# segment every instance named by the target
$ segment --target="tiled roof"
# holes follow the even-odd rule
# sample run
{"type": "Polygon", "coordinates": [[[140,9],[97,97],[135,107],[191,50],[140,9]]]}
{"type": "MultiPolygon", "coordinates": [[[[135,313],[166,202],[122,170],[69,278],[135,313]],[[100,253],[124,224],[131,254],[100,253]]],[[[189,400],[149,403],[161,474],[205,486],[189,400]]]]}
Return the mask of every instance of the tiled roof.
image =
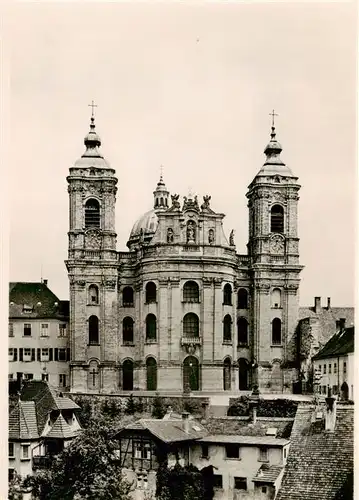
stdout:
{"type": "Polygon", "coordinates": [[[9,439],[35,439],[39,437],[37,426],[37,421],[36,414],[35,403],[31,401],[24,402],[19,400],[17,404],[9,415],[9,439]]]}
{"type": "Polygon", "coordinates": [[[147,430],[163,442],[168,443],[198,439],[206,435],[207,433],[203,426],[194,420],[189,420],[188,423],[189,429],[187,433],[184,429],[184,422],[176,420],[142,419],[136,422],[128,424],[120,433],[124,430],[147,430]]]}
{"type": "Polygon", "coordinates": [[[354,327],[349,327],[335,334],[325,345],[313,359],[321,359],[333,356],[343,355],[354,352],[354,327]]]}
{"type": "Polygon", "coordinates": [[[276,481],[279,475],[282,471],[283,467],[275,465],[262,464],[262,465],[257,472],[256,475],[253,479],[254,482],[258,482],[273,483],[276,481]]]}
{"type": "Polygon", "coordinates": [[[325,431],[322,421],[312,421],[312,414],[315,410],[313,406],[307,405],[299,405],[297,412],[291,438],[291,444],[283,479],[276,500],[337,500],[342,499],[350,500],[354,497],[350,492],[345,491],[353,476],[354,434],[354,406],[338,404],[335,431],[331,432],[325,431]]]}
{"type": "Polygon", "coordinates": [[[276,437],[286,439],[290,437],[293,424],[293,421],[283,420],[284,421],[277,420],[257,420],[254,425],[250,420],[244,420],[240,418],[231,417],[229,418],[224,417],[222,418],[209,418],[205,424],[204,424],[209,434],[214,435],[230,435],[253,436],[266,436],[267,430],[270,428],[276,428],[277,432],[276,437]]]}
{"type": "Polygon", "coordinates": [[[54,318],[67,320],[69,313],[69,301],[60,301],[56,295],[49,289],[45,283],[31,282],[18,282],[9,284],[9,316],[11,319],[26,318],[30,319],[39,318],[54,318]],[[32,312],[23,312],[24,306],[28,306],[32,312]]]}
{"type": "Polygon", "coordinates": [[[47,438],[56,438],[61,439],[72,438],[78,435],[78,430],[73,430],[67,423],[62,415],[60,414],[53,425],[49,431],[46,435],[47,438]]]}
{"type": "Polygon", "coordinates": [[[270,446],[279,446],[281,447],[289,443],[289,439],[277,438],[270,436],[253,436],[231,435],[208,435],[199,440],[202,442],[215,443],[221,443],[225,444],[229,443],[245,445],[270,446]]]}

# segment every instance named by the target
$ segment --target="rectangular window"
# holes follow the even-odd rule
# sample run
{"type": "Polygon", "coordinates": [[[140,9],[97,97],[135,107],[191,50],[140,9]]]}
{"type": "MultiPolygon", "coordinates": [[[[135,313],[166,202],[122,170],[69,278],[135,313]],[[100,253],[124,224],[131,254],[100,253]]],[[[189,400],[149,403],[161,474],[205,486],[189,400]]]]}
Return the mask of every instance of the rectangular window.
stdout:
{"type": "Polygon", "coordinates": [[[327,388],[324,384],[322,387],[322,392],[325,396],[327,393],[327,388]]]}
{"type": "Polygon", "coordinates": [[[30,459],[30,445],[22,445],[21,448],[21,459],[25,460],[30,459]]]}
{"type": "Polygon", "coordinates": [[[47,324],[41,324],[41,337],[48,337],[49,335],[49,325],[47,324]]]}
{"type": "Polygon", "coordinates": [[[324,364],[323,367],[323,373],[326,374],[326,364],[324,364]]]}
{"type": "Polygon", "coordinates": [[[321,365],[318,366],[319,372],[321,372],[321,365]]]}
{"type": "Polygon", "coordinates": [[[13,442],[9,442],[8,445],[8,454],[9,458],[13,458],[15,456],[14,451],[14,444],[13,442]]]}
{"type": "Polygon", "coordinates": [[[67,329],[66,324],[59,324],[59,335],[60,337],[64,337],[67,336],[67,329]]]}
{"type": "Polygon", "coordinates": [[[64,348],[59,348],[58,351],[58,361],[66,361],[66,349],[64,348]]]}
{"type": "Polygon", "coordinates": [[[242,477],[234,477],[234,489],[239,490],[247,490],[247,479],[242,477]]]}
{"type": "Polygon", "coordinates": [[[328,373],[331,374],[331,364],[329,364],[328,369],[328,373]]]}
{"type": "Polygon", "coordinates": [[[29,348],[24,348],[23,353],[23,361],[31,361],[31,349],[29,348]]]}
{"type": "Polygon", "coordinates": [[[133,441],[133,454],[134,458],[144,460],[150,460],[151,458],[151,446],[150,442],[146,441],[133,441]]]}
{"type": "Polygon", "coordinates": [[[261,490],[262,492],[262,493],[266,494],[267,492],[267,487],[266,486],[262,486],[261,490]]]}
{"type": "Polygon", "coordinates": [[[346,371],[347,365],[346,367],[346,362],[343,362],[343,373],[346,373],[347,369],[346,371]]]}
{"type": "Polygon", "coordinates": [[[13,374],[12,373],[8,373],[8,378],[9,380],[13,380],[13,374]]]}
{"type": "Polygon", "coordinates": [[[259,450],[259,461],[266,462],[268,461],[268,448],[264,447],[261,447],[259,450]]]}
{"type": "Polygon", "coordinates": [[[42,376],[42,381],[44,381],[48,382],[49,378],[49,374],[45,373],[43,373],[42,376]]]}
{"type": "Polygon", "coordinates": [[[334,363],[333,370],[334,374],[338,373],[337,372],[337,365],[338,364],[334,363]]]}
{"type": "Polygon", "coordinates": [[[8,471],[8,481],[10,482],[14,479],[15,469],[11,468],[9,468],[8,471]]]}
{"type": "Polygon", "coordinates": [[[338,393],[338,387],[337,385],[333,385],[332,390],[333,395],[337,395],[338,393]]]}
{"type": "Polygon", "coordinates": [[[240,449],[239,445],[233,444],[228,444],[225,446],[226,452],[226,458],[235,459],[239,459],[240,457],[240,449]]]}
{"type": "Polygon", "coordinates": [[[213,487],[219,489],[223,489],[223,479],[222,475],[216,474],[214,474],[213,477],[213,487]]]}
{"type": "Polygon", "coordinates": [[[66,374],[59,374],[59,386],[62,387],[66,387],[66,374]]]}
{"type": "Polygon", "coordinates": [[[26,336],[31,336],[31,324],[24,323],[26,324],[24,324],[23,335],[26,336]]]}
{"type": "Polygon", "coordinates": [[[208,450],[209,452],[208,445],[209,444],[202,444],[201,446],[202,454],[202,458],[208,458],[209,455],[208,450]]]}
{"type": "Polygon", "coordinates": [[[9,328],[8,333],[9,337],[13,337],[14,335],[14,330],[13,325],[14,327],[13,323],[9,323],[8,327],[9,325],[9,328]]]}
{"type": "Polygon", "coordinates": [[[284,458],[288,457],[287,456],[287,450],[285,447],[283,451],[284,455],[284,458]]]}
{"type": "Polygon", "coordinates": [[[12,361],[10,362],[14,361],[14,350],[13,348],[9,348],[8,351],[8,358],[9,362],[12,361]]]}
{"type": "Polygon", "coordinates": [[[49,361],[49,349],[47,348],[42,348],[41,351],[41,361],[49,361]]]}
{"type": "Polygon", "coordinates": [[[33,378],[33,374],[31,373],[24,373],[24,379],[27,380],[32,380],[33,378]]]}

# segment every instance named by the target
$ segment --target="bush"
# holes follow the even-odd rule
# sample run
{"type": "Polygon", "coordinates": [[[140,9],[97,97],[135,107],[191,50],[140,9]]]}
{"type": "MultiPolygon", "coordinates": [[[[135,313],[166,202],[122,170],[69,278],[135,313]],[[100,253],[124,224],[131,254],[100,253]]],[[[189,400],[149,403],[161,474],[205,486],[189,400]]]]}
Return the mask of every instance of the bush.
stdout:
{"type": "MultiPolygon", "coordinates": [[[[268,400],[260,399],[259,401],[257,413],[258,417],[271,417],[294,418],[297,410],[298,402],[287,399],[280,399],[268,400]]],[[[241,396],[241,397],[231,401],[227,413],[228,416],[249,416],[250,400],[250,396],[241,396]]]]}
{"type": "Polygon", "coordinates": [[[151,412],[152,417],[158,419],[162,419],[166,413],[166,409],[163,400],[164,399],[159,396],[157,393],[153,401],[152,410],[152,414],[151,412]]]}

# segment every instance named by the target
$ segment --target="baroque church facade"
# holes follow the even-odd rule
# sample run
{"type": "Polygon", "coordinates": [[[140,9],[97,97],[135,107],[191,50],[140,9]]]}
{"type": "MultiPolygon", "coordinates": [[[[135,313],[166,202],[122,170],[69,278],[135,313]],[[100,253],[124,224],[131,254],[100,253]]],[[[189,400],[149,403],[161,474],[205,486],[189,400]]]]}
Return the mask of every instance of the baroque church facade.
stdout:
{"type": "Polygon", "coordinates": [[[222,226],[224,215],[213,210],[210,196],[204,195],[202,203],[195,195],[181,198],[176,194],[170,194],[161,176],[153,195],[153,207],[135,222],[127,244],[128,252],[116,251],[115,209],[117,188],[116,174],[99,151],[101,144],[92,116],[89,134],[85,137],[85,152],[70,169],[67,179],[69,196],[69,240],[67,266],[70,285],[70,383],[72,392],[99,393],[117,393],[136,390],[166,393],[212,392],[249,390],[255,385],[265,392],[290,392],[298,379],[296,335],[299,306],[299,278],[302,267],[299,263],[299,242],[297,230],[298,180],[280,158],[281,148],[273,125],[270,140],[265,149],[265,162],[248,187],[249,232],[246,255],[237,254],[232,231],[227,239],[222,226]]]}

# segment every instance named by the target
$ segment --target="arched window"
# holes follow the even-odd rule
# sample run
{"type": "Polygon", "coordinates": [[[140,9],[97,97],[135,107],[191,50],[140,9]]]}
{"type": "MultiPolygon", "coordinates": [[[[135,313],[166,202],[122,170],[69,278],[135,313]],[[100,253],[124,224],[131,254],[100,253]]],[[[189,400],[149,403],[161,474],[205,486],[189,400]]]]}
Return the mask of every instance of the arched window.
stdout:
{"type": "Polygon", "coordinates": [[[188,356],[183,363],[183,386],[184,392],[188,392],[195,391],[199,390],[200,382],[199,364],[198,359],[192,356],[188,356]]]}
{"type": "Polygon", "coordinates": [[[271,232],[279,233],[283,233],[284,231],[284,211],[282,206],[280,205],[274,205],[271,209],[271,232]]]}
{"type": "Polygon", "coordinates": [[[223,389],[226,390],[231,390],[231,362],[230,358],[226,358],[224,361],[223,368],[223,389]]]}
{"type": "Polygon", "coordinates": [[[231,285],[227,283],[224,287],[223,292],[223,304],[226,305],[232,305],[232,289],[231,285]]]}
{"type": "Polygon", "coordinates": [[[157,389],[157,365],[156,361],[153,357],[149,357],[146,361],[146,370],[147,386],[147,390],[152,391],[158,390],[157,389]]]}
{"type": "Polygon", "coordinates": [[[279,345],[282,343],[281,332],[281,320],[278,318],[274,318],[272,322],[272,345],[279,345]]]}
{"type": "Polygon", "coordinates": [[[85,227],[88,228],[99,228],[100,226],[100,207],[99,202],[95,199],[88,199],[85,205],[85,227]]]}
{"type": "Polygon", "coordinates": [[[123,290],[122,294],[123,302],[123,307],[133,307],[134,305],[134,295],[133,288],[128,286],[126,286],[123,290]]]}
{"type": "Polygon", "coordinates": [[[95,390],[99,389],[99,368],[98,363],[96,360],[92,360],[89,362],[88,379],[88,388],[91,390],[95,390]]]}
{"type": "Polygon", "coordinates": [[[156,321],[156,316],[153,314],[148,314],[146,318],[146,341],[155,341],[156,339],[156,332],[157,328],[156,321]]]}
{"type": "Polygon", "coordinates": [[[134,322],[132,318],[130,317],[125,317],[123,320],[123,343],[126,344],[133,344],[134,340],[134,322]]]}
{"type": "Polygon", "coordinates": [[[157,292],[155,283],[151,282],[148,282],[146,285],[146,303],[155,303],[157,299],[157,292]]]}
{"type": "Polygon", "coordinates": [[[248,343],[248,323],[246,319],[247,318],[241,317],[237,320],[238,345],[247,345],[248,343]]]}
{"type": "Polygon", "coordinates": [[[280,308],[281,306],[281,290],[278,288],[274,288],[271,293],[271,307],[274,308],[280,308]]]}
{"type": "Polygon", "coordinates": [[[98,345],[99,343],[99,321],[97,316],[93,315],[89,317],[88,323],[89,343],[91,345],[98,345]]]}
{"type": "Polygon", "coordinates": [[[183,298],[184,302],[199,302],[199,288],[197,283],[193,281],[188,281],[184,284],[183,291],[183,298]]]}
{"type": "Polygon", "coordinates": [[[248,307],[248,293],[246,289],[242,288],[241,287],[238,291],[238,301],[237,305],[238,309],[247,309],[248,307]]]}
{"type": "Polygon", "coordinates": [[[223,322],[223,342],[231,342],[232,340],[232,319],[230,315],[228,314],[224,317],[223,322]]]}
{"type": "Polygon", "coordinates": [[[91,304],[98,304],[99,302],[99,291],[97,286],[95,285],[90,285],[88,291],[88,303],[91,304]]]}
{"type": "Polygon", "coordinates": [[[122,367],[122,382],[123,390],[133,390],[133,374],[134,368],[133,361],[128,359],[123,362],[122,367]]]}
{"type": "Polygon", "coordinates": [[[249,370],[250,368],[249,363],[245,358],[241,358],[238,360],[239,380],[239,390],[248,390],[249,388],[249,370]]]}
{"type": "Polygon", "coordinates": [[[195,337],[199,337],[199,319],[197,315],[193,313],[188,313],[184,316],[183,321],[183,336],[189,338],[195,337]]]}

